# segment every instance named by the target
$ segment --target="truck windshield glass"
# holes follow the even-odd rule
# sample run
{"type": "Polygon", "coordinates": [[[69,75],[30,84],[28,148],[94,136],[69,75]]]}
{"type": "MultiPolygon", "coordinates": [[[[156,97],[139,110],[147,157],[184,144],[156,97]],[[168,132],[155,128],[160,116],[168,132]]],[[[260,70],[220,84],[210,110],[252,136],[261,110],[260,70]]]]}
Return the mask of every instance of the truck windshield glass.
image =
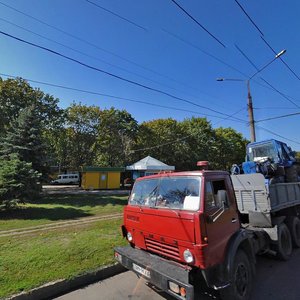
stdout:
{"type": "Polygon", "coordinates": [[[170,177],[147,179],[135,182],[129,201],[130,205],[146,206],[153,207],[171,209],[193,210],[194,211],[199,209],[200,199],[200,185],[201,181],[199,177],[184,176],[170,177]]]}
{"type": "Polygon", "coordinates": [[[277,159],[278,158],[275,148],[274,150],[274,146],[272,143],[268,143],[266,144],[265,144],[249,148],[249,161],[253,161],[258,162],[261,160],[266,160],[264,159],[269,158],[273,161],[277,159]]]}

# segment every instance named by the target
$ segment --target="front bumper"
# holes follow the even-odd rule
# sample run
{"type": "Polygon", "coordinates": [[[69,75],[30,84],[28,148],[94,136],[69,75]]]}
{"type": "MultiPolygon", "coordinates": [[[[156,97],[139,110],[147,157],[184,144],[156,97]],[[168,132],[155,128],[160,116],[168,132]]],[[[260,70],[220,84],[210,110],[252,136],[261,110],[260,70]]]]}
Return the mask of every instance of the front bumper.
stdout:
{"type": "Polygon", "coordinates": [[[189,275],[190,271],[171,261],[166,260],[158,256],[149,253],[142,250],[136,249],[129,246],[123,247],[115,247],[115,258],[124,266],[128,269],[133,271],[144,278],[149,282],[158,288],[170,294],[178,299],[194,300],[194,287],[189,282],[189,275]],[[169,289],[169,283],[170,281],[177,284],[181,287],[185,288],[187,296],[183,297],[175,293],[169,289]]]}

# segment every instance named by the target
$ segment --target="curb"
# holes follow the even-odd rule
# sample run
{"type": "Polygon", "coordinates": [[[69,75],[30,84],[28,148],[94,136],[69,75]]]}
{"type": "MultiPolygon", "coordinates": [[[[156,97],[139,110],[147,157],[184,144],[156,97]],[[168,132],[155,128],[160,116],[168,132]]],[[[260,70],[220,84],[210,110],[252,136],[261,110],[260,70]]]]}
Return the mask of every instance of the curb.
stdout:
{"type": "Polygon", "coordinates": [[[51,299],[60,296],[69,292],[96,282],[102,280],[103,280],[121,273],[128,270],[121,265],[117,263],[116,264],[104,267],[89,273],[86,273],[70,279],[64,279],[53,282],[48,283],[32,290],[25,292],[6,298],[8,300],[42,300],[51,299]]]}

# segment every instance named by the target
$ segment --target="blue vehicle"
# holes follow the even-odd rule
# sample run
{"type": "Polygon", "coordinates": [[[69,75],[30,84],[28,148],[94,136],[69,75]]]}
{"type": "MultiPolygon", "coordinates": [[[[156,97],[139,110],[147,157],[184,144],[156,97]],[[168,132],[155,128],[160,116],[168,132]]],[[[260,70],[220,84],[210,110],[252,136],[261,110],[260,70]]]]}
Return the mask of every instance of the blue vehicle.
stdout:
{"type": "Polygon", "coordinates": [[[249,143],[246,150],[246,161],[242,165],[242,169],[244,174],[258,173],[262,173],[266,179],[270,180],[270,183],[287,182],[295,182],[300,181],[299,175],[299,167],[295,157],[295,152],[286,144],[280,141],[273,139],[265,140],[265,141],[249,143]]]}

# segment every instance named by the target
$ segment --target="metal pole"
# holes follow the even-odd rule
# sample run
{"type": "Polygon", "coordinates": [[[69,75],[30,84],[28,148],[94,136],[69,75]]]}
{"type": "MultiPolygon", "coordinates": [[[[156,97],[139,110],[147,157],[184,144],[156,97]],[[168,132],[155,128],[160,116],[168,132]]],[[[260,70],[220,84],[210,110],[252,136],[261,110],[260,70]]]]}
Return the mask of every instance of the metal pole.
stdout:
{"type": "Polygon", "coordinates": [[[256,140],[255,129],[255,125],[253,109],[252,98],[250,91],[250,80],[247,80],[248,98],[248,110],[249,120],[250,132],[250,136],[251,142],[255,142],[256,140]]]}

